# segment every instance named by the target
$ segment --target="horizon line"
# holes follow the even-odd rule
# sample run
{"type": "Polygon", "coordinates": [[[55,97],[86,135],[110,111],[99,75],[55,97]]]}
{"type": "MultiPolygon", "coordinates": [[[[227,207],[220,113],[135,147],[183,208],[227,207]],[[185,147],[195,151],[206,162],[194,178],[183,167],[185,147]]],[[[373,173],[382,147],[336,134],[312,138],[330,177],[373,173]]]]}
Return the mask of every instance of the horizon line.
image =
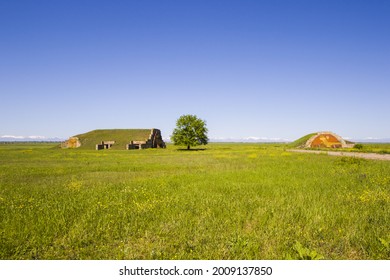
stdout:
{"type": "MultiPolygon", "coordinates": [[[[215,143],[222,142],[229,143],[227,142],[236,143],[234,142],[243,143],[287,143],[295,141],[286,138],[272,137],[259,137],[251,136],[249,137],[238,138],[236,137],[209,137],[209,142],[215,143]]],[[[3,135],[0,138],[0,142],[61,142],[67,140],[68,138],[57,137],[35,136],[37,135],[27,136],[3,135]]],[[[341,137],[344,139],[349,141],[360,142],[373,142],[386,143],[390,142],[390,137],[381,138],[371,137],[358,138],[348,137],[341,137]]],[[[163,140],[167,142],[171,142],[169,137],[163,137],[163,140]]]]}

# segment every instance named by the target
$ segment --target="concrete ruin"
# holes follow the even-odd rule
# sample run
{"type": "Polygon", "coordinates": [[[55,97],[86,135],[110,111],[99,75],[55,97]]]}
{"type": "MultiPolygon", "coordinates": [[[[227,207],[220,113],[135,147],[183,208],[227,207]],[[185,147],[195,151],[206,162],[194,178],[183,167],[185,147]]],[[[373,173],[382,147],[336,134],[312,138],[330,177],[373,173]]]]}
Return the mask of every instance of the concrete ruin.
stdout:
{"type": "Polygon", "coordinates": [[[77,148],[89,150],[104,150],[108,149],[119,150],[144,149],[151,148],[165,148],[166,146],[162,138],[161,131],[158,129],[152,128],[154,129],[99,129],[76,135],[61,143],[61,148],[77,148]]]}
{"type": "Polygon", "coordinates": [[[137,149],[156,148],[166,148],[166,145],[162,138],[161,133],[161,131],[157,129],[152,129],[148,139],[144,140],[146,141],[141,141],[131,140],[129,144],[127,144],[126,149],[128,150],[133,149],[137,149]]]}
{"type": "Polygon", "coordinates": [[[96,150],[109,149],[115,144],[115,141],[101,141],[101,143],[100,144],[96,144],[96,150]]]}
{"type": "Polygon", "coordinates": [[[80,142],[78,137],[70,137],[69,139],[61,143],[61,148],[77,148],[81,146],[81,142],[80,142]]]}
{"type": "Polygon", "coordinates": [[[348,143],[338,135],[334,133],[330,132],[318,132],[318,133],[309,138],[306,142],[304,146],[304,148],[351,148],[355,145],[352,143],[348,143]]]}

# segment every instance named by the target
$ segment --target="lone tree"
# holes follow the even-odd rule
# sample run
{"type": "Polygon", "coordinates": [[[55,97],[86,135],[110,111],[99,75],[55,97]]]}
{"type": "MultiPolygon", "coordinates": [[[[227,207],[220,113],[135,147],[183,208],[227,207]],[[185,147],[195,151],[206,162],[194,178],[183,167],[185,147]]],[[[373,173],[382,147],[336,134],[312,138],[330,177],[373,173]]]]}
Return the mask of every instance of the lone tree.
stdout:
{"type": "Polygon", "coordinates": [[[189,150],[190,146],[205,145],[208,143],[208,139],[207,135],[208,129],[206,128],[206,124],[204,120],[199,119],[196,115],[183,115],[176,121],[176,126],[171,137],[172,142],[176,145],[182,145],[187,146],[187,150],[189,150]]]}

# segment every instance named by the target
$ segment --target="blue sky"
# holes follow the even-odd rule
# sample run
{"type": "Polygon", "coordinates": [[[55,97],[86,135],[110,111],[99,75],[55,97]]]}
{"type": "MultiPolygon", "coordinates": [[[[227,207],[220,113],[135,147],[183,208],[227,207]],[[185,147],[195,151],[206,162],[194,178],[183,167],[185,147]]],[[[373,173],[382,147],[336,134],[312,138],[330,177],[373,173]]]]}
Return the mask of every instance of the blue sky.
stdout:
{"type": "Polygon", "coordinates": [[[64,138],[98,128],[161,128],[164,137],[169,137],[179,116],[183,114],[195,114],[207,122],[210,138],[241,138],[252,137],[277,138],[293,140],[311,132],[329,130],[349,138],[390,138],[390,16],[390,1],[331,1],[264,1],[260,0],[156,1],[12,1],[2,0],[0,4],[0,114],[1,120],[0,135],[60,137],[64,138]]]}

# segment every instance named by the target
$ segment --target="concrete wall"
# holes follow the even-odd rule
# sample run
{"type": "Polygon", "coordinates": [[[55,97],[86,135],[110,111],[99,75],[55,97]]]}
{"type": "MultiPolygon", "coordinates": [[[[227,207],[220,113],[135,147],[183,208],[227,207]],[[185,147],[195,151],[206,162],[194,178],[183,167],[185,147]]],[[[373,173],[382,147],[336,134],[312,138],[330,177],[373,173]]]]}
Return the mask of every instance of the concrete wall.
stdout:
{"type": "Polygon", "coordinates": [[[166,145],[162,138],[161,133],[161,131],[157,129],[152,129],[148,139],[144,141],[136,141],[132,140],[126,147],[126,149],[136,149],[155,148],[166,148],[166,145]]]}
{"type": "Polygon", "coordinates": [[[347,148],[351,146],[352,145],[347,144],[344,139],[343,139],[338,135],[334,133],[330,132],[319,132],[308,140],[305,145],[305,148],[347,148]]]}
{"type": "Polygon", "coordinates": [[[69,139],[62,143],[61,142],[61,147],[64,148],[77,148],[81,146],[81,144],[78,137],[70,137],[69,139]]]}

